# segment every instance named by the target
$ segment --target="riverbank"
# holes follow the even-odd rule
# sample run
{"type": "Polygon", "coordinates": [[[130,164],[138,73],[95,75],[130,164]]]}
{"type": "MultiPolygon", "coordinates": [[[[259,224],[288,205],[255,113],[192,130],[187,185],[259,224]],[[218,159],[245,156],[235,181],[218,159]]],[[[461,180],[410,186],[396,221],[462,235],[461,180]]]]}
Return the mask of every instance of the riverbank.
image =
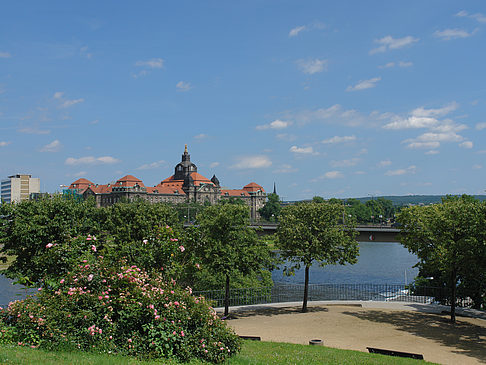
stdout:
{"type": "Polygon", "coordinates": [[[306,344],[312,339],[322,339],[325,346],[367,352],[366,346],[405,352],[409,352],[422,354],[426,360],[443,364],[486,364],[486,314],[479,312],[479,319],[459,316],[456,324],[450,323],[448,315],[441,312],[448,307],[410,303],[362,302],[310,302],[308,313],[300,313],[300,303],[289,303],[273,305],[235,307],[231,308],[232,317],[227,323],[240,335],[261,337],[262,341],[283,342],[306,344]]]}

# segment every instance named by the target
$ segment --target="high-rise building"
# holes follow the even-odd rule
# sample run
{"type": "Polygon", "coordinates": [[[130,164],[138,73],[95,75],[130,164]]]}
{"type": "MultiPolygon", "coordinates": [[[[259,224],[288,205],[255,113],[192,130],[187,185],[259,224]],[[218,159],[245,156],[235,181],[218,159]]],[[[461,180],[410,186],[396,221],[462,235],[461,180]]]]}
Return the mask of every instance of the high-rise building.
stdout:
{"type": "Polygon", "coordinates": [[[1,181],[1,201],[5,203],[19,202],[23,200],[29,200],[31,193],[40,193],[40,178],[32,178],[31,175],[25,174],[18,174],[7,177],[8,178],[1,181]]]}

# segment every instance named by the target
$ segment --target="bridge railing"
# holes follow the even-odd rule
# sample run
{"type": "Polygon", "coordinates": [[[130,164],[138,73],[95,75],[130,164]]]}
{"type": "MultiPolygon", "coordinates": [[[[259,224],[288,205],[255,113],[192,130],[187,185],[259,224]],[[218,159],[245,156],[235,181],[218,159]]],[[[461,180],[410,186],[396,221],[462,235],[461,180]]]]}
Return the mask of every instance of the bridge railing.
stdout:
{"type": "MultiPolygon", "coordinates": [[[[446,288],[421,287],[420,292],[411,290],[403,285],[395,284],[309,284],[309,288],[308,301],[346,301],[350,300],[369,301],[410,302],[427,304],[434,303],[450,305],[448,298],[449,292],[446,288]]],[[[230,289],[230,306],[290,302],[303,301],[304,284],[275,283],[273,287],[246,288],[234,289],[230,289]]],[[[213,306],[218,307],[224,306],[225,290],[209,290],[207,291],[195,291],[194,295],[200,295],[213,302],[213,306]]],[[[467,307],[472,304],[469,298],[458,298],[457,303],[458,306],[467,307]]]]}

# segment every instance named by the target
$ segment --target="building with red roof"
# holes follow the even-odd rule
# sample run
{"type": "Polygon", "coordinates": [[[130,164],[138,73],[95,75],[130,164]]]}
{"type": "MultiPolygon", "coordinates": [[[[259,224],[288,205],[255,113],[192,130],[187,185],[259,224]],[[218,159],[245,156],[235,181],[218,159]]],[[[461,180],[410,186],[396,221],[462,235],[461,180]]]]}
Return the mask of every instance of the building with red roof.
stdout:
{"type": "Polygon", "coordinates": [[[99,206],[109,206],[123,199],[133,200],[138,199],[144,199],[153,203],[162,202],[179,204],[177,203],[193,202],[214,204],[223,199],[238,198],[243,200],[251,207],[251,219],[258,219],[258,210],[264,206],[266,199],[266,194],[263,187],[253,182],[246,185],[241,189],[222,189],[216,175],[209,179],[197,172],[197,166],[191,161],[186,144],[181,162],[175,166],[173,175],[163,180],[155,186],[151,187],[145,186],[143,181],[132,175],[127,175],[119,179],[115,183],[102,185],[95,184],[85,178],[81,178],[70,184],[69,189],[74,189],[85,198],[93,196],[99,206]]]}

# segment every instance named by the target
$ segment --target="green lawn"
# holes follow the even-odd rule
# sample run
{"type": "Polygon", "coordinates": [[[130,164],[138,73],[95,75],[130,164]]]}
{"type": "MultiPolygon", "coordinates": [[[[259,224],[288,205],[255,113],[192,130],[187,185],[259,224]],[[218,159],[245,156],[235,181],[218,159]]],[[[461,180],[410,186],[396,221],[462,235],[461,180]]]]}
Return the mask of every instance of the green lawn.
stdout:
{"type": "MultiPolygon", "coordinates": [[[[358,364],[431,364],[422,361],[364,353],[364,352],[334,349],[320,346],[311,346],[280,343],[245,341],[241,353],[231,359],[227,364],[231,365],[250,364],[254,365],[259,364],[358,364]]],[[[150,361],[140,361],[133,358],[106,354],[98,354],[75,352],[51,352],[15,346],[0,346],[0,364],[94,364],[98,365],[159,364],[175,365],[180,363],[166,360],[150,361]]],[[[202,364],[198,361],[193,361],[188,364],[202,364]]]]}

